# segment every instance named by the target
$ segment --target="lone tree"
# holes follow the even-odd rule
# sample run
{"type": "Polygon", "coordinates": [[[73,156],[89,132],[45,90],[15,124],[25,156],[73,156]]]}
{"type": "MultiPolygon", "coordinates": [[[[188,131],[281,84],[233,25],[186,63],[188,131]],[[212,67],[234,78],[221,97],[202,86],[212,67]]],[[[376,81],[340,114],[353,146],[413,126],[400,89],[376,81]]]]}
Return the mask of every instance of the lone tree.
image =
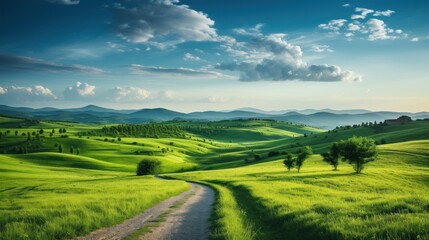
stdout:
{"type": "Polygon", "coordinates": [[[288,170],[289,173],[290,171],[290,169],[294,167],[295,163],[295,158],[293,154],[289,153],[287,153],[286,158],[283,162],[283,163],[288,170]]]}
{"type": "Polygon", "coordinates": [[[60,153],[64,152],[63,151],[63,147],[61,143],[58,147],[59,154],[60,153]]]}
{"type": "Polygon", "coordinates": [[[161,171],[161,162],[156,160],[147,159],[140,161],[137,166],[136,176],[147,175],[156,175],[160,173],[161,171]]]}
{"type": "Polygon", "coordinates": [[[70,154],[73,154],[74,150],[74,147],[72,146],[70,146],[70,154]]]}
{"type": "Polygon", "coordinates": [[[307,146],[303,147],[297,156],[295,161],[295,165],[299,173],[302,166],[304,162],[307,158],[313,154],[312,148],[310,146],[307,146]]]}
{"type": "Polygon", "coordinates": [[[377,154],[376,145],[374,140],[370,138],[362,137],[358,137],[354,136],[354,137],[339,142],[340,154],[342,156],[343,160],[348,162],[348,163],[353,165],[355,171],[359,174],[363,169],[365,164],[372,161],[376,160],[377,154]]]}
{"type": "Polygon", "coordinates": [[[330,151],[321,154],[323,158],[323,162],[324,161],[333,166],[334,170],[338,170],[337,169],[339,163],[340,155],[340,150],[339,145],[338,143],[334,143],[331,147],[330,151]]]}

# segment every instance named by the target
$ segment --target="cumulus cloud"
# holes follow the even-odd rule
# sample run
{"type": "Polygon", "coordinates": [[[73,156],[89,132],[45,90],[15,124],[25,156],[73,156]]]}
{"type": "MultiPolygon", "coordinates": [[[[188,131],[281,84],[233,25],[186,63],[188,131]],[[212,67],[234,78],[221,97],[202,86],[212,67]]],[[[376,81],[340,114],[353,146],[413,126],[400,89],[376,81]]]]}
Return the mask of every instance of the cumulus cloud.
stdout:
{"type": "Polygon", "coordinates": [[[136,87],[120,87],[118,86],[113,89],[112,93],[116,101],[142,101],[150,97],[151,93],[148,91],[142,88],[136,87]]]}
{"type": "Polygon", "coordinates": [[[385,40],[390,39],[407,38],[408,36],[403,30],[399,29],[395,29],[389,28],[385,22],[375,17],[383,16],[388,17],[395,13],[393,10],[377,11],[371,9],[356,7],[355,12],[351,17],[352,21],[350,23],[346,24],[349,21],[342,19],[336,19],[332,20],[325,24],[320,24],[318,27],[322,29],[330,31],[331,33],[340,34],[345,36],[347,40],[351,41],[354,37],[358,37],[365,38],[370,41],[385,40]],[[373,16],[368,20],[366,20],[368,16],[373,16]]]}
{"type": "Polygon", "coordinates": [[[361,29],[360,24],[361,23],[358,22],[354,23],[349,23],[348,25],[348,29],[346,30],[351,31],[359,31],[361,29]]]}
{"type": "Polygon", "coordinates": [[[325,82],[336,81],[360,81],[362,77],[350,71],[343,71],[339,66],[317,65],[310,65],[303,61],[303,53],[300,47],[292,44],[286,41],[286,34],[274,34],[264,35],[260,32],[250,36],[247,42],[233,46],[246,53],[245,55],[233,62],[225,63],[221,63],[216,66],[219,69],[240,72],[240,81],[258,81],[262,80],[275,81],[286,81],[290,80],[311,81],[321,81],[325,82]]]}
{"type": "Polygon", "coordinates": [[[135,0],[114,4],[111,8],[115,17],[115,26],[120,37],[130,42],[137,43],[143,43],[152,45],[161,48],[170,46],[189,41],[213,41],[217,40],[218,36],[214,25],[214,21],[208,17],[205,13],[191,9],[188,5],[179,4],[179,0],[143,0],[139,1],[135,0]]]}
{"type": "Polygon", "coordinates": [[[185,53],[183,59],[186,61],[199,61],[201,60],[200,57],[192,55],[191,53],[185,53]]]}
{"type": "Polygon", "coordinates": [[[350,4],[348,3],[344,4],[343,3],[342,7],[350,7],[350,4]]]}
{"type": "Polygon", "coordinates": [[[37,71],[60,72],[69,72],[86,73],[90,73],[94,74],[103,73],[103,70],[95,67],[79,65],[64,65],[51,62],[39,59],[29,57],[12,55],[6,54],[0,54],[0,69],[4,69],[8,71],[37,71]]]}
{"type": "Polygon", "coordinates": [[[57,98],[50,89],[40,85],[36,85],[31,87],[16,86],[6,87],[0,87],[0,99],[5,102],[9,102],[13,103],[20,102],[41,101],[58,99],[57,98]]]}
{"type": "Polygon", "coordinates": [[[70,86],[65,89],[64,94],[64,98],[72,100],[77,99],[88,97],[95,96],[95,86],[91,85],[87,83],[76,82],[73,86],[70,86]]]}
{"type": "Polygon", "coordinates": [[[377,40],[394,39],[398,38],[402,36],[403,36],[403,31],[400,29],[395,30],[387,27],[387,26],[384,21],[377,19],[369,19],[366,24],[368,32],[368,40],[373,41],[377,40]]]}
{"type": "Polygon", "coordinates": [[[46,0],[47,2],[59,4],[66,5],[76,5],[80,3],[80,0],[46,0]]]}
{"type": "Polygon", "coordinates": [[[320,53],[323,52],[333,52],[333,50],[327,45],[319,45],[315,44],[317,45],[312,45],[311,50],[312,48],[312,51],[320,53]]]}
{"type": "Polygon", "coordinates": [[[131,64],[131,69],[135,72],[133,73],[142,74],[152,74],[159,75],[176,76],[199,77],[203,77],[214,78],[223,76],[222,74],[217,72],[204,69],[179,68],[168,68],[153,66],[148,66],[136,64],[131,64]]]}

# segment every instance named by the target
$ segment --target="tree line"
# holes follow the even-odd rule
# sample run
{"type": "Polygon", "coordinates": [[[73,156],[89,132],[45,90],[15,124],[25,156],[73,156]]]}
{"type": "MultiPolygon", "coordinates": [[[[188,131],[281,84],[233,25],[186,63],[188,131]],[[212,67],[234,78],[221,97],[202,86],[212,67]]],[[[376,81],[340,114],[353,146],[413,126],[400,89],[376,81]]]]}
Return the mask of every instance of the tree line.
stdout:
{"type": "Polygon", "coordinates": [[[132,137],[140,137],[153,138],[168,137],[185,138],[187,133],[180,128],[181,127],[167,125],[163,124],[151,124],[124,124],[106,127],[105,125],[101,130],[101,133],[108,136],[119,137],[117,136],[132,137]]]}

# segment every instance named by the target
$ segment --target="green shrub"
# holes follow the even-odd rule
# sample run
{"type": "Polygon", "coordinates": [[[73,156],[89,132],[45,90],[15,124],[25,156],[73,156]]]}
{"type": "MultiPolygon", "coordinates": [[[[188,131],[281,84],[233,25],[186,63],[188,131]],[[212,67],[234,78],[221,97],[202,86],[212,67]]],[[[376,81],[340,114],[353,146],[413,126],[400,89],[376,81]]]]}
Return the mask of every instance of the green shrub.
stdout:
{"type": "Polygon", "coordinates": [[[147,175],[156,175],[160,173],[161,171],[161,162],[156,160],[145,159],[145,160],[140,161],[137,166],[136,176],[147,175]]]}

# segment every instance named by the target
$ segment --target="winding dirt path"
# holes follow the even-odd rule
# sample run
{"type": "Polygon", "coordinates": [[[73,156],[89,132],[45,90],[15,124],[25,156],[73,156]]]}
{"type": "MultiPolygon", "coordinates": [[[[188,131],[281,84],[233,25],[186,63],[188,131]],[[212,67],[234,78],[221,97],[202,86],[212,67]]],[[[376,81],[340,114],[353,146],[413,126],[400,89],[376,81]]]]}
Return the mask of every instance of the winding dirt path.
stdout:
{"type": "Polygon", "coordinates": [[[193,183],[189,183],[191,186],[190,190],[176,196],[169,198],[133,218],[127,220],[120,224],[110,227],[97,230],[85,236],[79,237],[76,240],[114,240],[123,239],[142,227],[149,226],[162,215],[167,215],[165,221],[160,223],[158,227],[151,228],[151,232],[139,237],[139,239],[149,240],[153,239],[160,240],[191,239],[195,240],[204,239],[208,239],[209,235],[209,220],[212,210],[212,206],[215,200],[215,195],[212,189],[203,185],[193,183]]]}
{"type": "Polygon", "coordinates": [[[215,195],[213,190],[205,185],[193,184],[196,189],[193,195],[182,205],[175,211],[168,215],[165,221],[160,224],[160,226],[148,233],[140,237],[139,239],[150,240],[182,240],[186,239],[193,240],[204,240],[209,238],[209,220],[212,210],[212,206],[215,200],[215,195]]]}

